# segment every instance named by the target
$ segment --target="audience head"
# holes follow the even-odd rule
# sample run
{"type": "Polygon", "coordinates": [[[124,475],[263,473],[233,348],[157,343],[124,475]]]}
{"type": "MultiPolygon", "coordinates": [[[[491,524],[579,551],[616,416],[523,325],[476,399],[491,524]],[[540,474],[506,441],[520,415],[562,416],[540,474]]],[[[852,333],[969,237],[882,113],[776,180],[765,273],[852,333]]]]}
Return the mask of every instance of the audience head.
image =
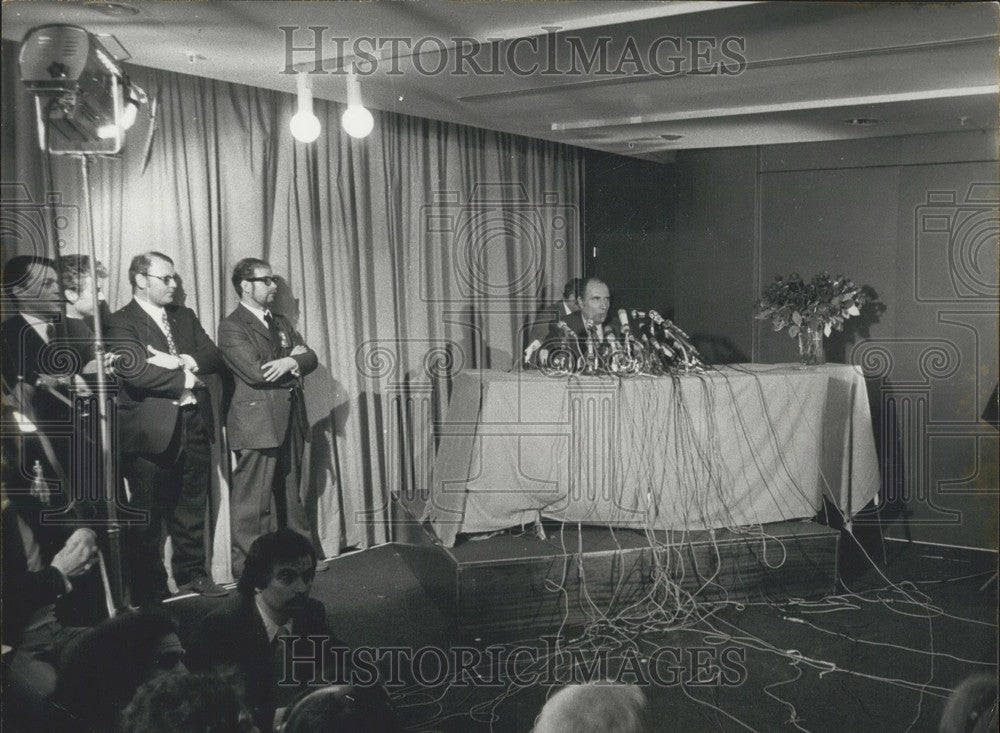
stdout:
{"type": "Polygon", "coordinates": [[[573,310],[579,310],[579,305],[578,300],[581,296],[584,283],[584,279],[575,277],[567,281],[563,289],[562,296],[562,300],[573,310]]]}
{"type": "Polygon", "coordinates": [[[361,688],[344,685],[336,685],[308,691],[289,708],[281,724],[277,729],[278,733],[325,733],[330,730],[339,733],[367,733],[374,730],[383,733],[402,732],[402,728],[391,709],[384,691],[378,687],[361,688]]]}
{"type": "Polygon", "coordinates": [[[633,685],[595,683],[566,686],[547,701],[535,722],[533,733],[643,733],[648,730],[646,718],[646,700],[641,688],[633,685]]]}
{"type": "Polygon", "coordinates": [[[157,306],[165,306],[173,303],[175,293],[179,284],[172,259],[166,255],[155,251],[149,251],[135,256],[131,262],[128,273],[133,292],[137,296],[157,306]]]}
{"type": "Polygon", "coordinates": [[[601,324],[606,320],[610,304],[610,292],[607,285],[599,279],[591,277],[585,281],[579,300],[580,309],[585,322],[590,321],[596,324],[601,324]]]}
{"type": "Polygon", "coordinates": [[[310,541],[298,533],[286,528],[263,535],[253,542],[246,557],[243,573],[239,579],[238,590],[246,599],[258,596],[263,604],[277,617],[286,617],[301,607],[309,596],[317,562],[316,554],[310,541]]]}
{"type": "Polygon", "coordinates": [[[125,614],[106,620],[74,641],[64,654],[61,673],[54,698],[75,721],[75,726],[82,730],[111,730],[116,717],[133,696],[139,685],[164,673],[185,671],[183,663],[184,649],[178,637],[175,622],[162,611],[145,610],[125,614]]]}
{"type": "Polygon", "coordinates": [[[61,300],[59,289],[59,282],[54,261],[48,258],[31,255],[20,255],[12,258],[4,265],[2,280],[3,289],[6,296],[14,299],[17,304],[17,309],[28,313],[51,314],[59,312],[61,300]]]}
{"type": "Polygon", "coordinates": [[[175,672],[158,676],[140,686],[120,717],[119,730],[123,733],[246,733],[258,731],[247,708],[242,699],[240,686],[233,676],[216,674],[192,674],[185,672],[175,672]]]}
{"type": "MultiPolygon", "coordinates": [[[[92,316],[94,311],[93,290],[93,284],[90,272],[90,257],[86,255],[68,255],[60,258],[59,265],[59,274],[61,290],[67,304],[67,310],[70,315],[79,317],[92,316]]],[[[107,272],[102,264],[98,261],[95,267],[98,279],[98,294],[101,289],[100,280],[106,278],[107,272]]]]}
{"type": "Polygon", "coordinates": [[[268,309],[274,300],[278,289],[277,279],[273,275],[271,267],[266,261],[256,258],[246,258],[239,261],[233,271],[232,282],[241,301],[260,309],[268,309]]]}

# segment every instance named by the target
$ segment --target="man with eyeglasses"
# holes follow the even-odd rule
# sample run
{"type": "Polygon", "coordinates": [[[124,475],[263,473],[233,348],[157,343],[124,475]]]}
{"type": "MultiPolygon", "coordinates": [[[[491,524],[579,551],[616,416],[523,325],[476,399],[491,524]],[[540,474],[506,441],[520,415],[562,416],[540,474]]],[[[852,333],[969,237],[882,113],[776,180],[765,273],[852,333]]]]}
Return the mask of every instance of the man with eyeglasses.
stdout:
{"type": "Polygon", "coordinates": [[[301,498],[301,464],[308,427],[301,379],[317,368],[318,359],[286,317],[270,310],[278,290],[278,281],[267,261],[246,257],[234,267],[232,283],[240,299],[239,305],[221,321],[218,334],[220,350],[235,379],[235,390],[226,415],[227,435],[230,449],[236,452],[237,463],[233,474],[230,499],[233,577],[242,575],[246,555],[255,539],[278,528],[289,528],[311,540],[312,534],[301,498]]]}
{"type": "Polygon", "coordinates": [[[179,590],[213,597],[227,594],[207,576],[204,543],[206,502],[210,481],[211,445],[214,434],[211,400],[201,376],[225,368],[221,355],[191,309],[173,303],[179,283],[171,258],[156,251],[135,256],[128,271],[134,299],[108,319],[108,342],[118,356],[115,368],[119,383],[118,406],[118,443],[129,491],[128,506],[148,513],[148,521],[129,528],[130,591],[133,606],[154,605],[168,595],[166,574],[161,556],[161,524],[165,524],[172,541],[172,571],[179,590]]]}

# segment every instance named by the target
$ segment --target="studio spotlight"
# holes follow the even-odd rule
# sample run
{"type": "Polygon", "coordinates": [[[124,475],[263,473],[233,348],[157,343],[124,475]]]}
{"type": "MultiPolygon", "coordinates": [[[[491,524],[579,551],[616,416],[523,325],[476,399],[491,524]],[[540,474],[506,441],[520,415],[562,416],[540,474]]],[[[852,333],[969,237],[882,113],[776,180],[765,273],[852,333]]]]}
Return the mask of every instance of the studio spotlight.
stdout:
{"type": "Polygon", "coordinates": [[[321,130],[320,122],[313,112],[311,84],[307,73],[300,70],[297,74],[297,111],[290,121],[290,127],[293,137],[297,140],[304,143],[311,143],[319,137],[321,130]]]}

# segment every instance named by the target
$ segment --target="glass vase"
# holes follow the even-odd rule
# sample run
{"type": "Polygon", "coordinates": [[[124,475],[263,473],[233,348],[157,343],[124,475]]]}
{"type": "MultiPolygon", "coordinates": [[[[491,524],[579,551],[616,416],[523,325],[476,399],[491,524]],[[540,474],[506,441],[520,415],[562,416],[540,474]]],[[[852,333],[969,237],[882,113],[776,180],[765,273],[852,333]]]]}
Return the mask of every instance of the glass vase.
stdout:
{"type": "Polygon", "coordinates": [[[824,333],[822,329],[816,329],[810,326],[803,326],[798,334],[798,343],[800,358],[800,362],[803,367],[818,365],[826,362],[824,347],[824,333]]]}

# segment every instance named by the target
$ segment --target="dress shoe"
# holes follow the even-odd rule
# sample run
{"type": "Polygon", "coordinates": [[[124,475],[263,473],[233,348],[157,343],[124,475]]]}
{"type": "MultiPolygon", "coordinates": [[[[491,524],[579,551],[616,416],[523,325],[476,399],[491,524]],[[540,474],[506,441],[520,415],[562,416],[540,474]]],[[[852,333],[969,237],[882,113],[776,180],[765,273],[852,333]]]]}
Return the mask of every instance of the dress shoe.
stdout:
{"type": "Polygon", "coordinates": [[[229,591],[213,581],[207,576],[201,576],[178,586],[179,593],[196,593],[206,597],[221,597],[227,595],[229,591]]]}

